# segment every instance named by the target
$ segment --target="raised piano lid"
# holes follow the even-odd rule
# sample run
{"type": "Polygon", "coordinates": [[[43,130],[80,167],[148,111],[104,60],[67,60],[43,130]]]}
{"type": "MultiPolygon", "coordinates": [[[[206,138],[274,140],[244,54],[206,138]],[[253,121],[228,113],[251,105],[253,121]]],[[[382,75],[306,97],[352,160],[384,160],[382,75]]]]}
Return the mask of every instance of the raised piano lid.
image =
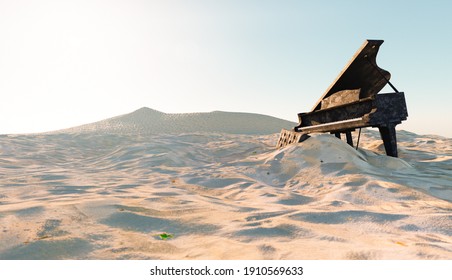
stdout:
{"type": "Polygon", "coordinates": [[[336,79],[317,102],[311,111],[320,110],[321,108],[322,100],[334,94],[334,93],[346,90],[360,90],[360,99],[370,97],[374,97],[387,83],[390,78],[390,74],[389,72],[378,67],[376,63],[376,58],[379,48],[384,41],[382,40],[366,40],[363,44],[344,68],[336,79]]]}

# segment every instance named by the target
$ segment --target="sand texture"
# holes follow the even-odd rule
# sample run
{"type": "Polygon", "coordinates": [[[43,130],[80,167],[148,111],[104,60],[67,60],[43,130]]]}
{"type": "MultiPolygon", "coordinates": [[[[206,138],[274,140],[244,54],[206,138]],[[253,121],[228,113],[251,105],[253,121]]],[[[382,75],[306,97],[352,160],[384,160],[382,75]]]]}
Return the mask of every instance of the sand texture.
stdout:
{"type": "Polygon", "coordinates": [[[0,136],[0,259],[452,259],[452,139],[435,136],[422,136],[404,131],[398,131],[400,159],[383,156],[382,144],[377,131],[364,130],[358,151],[331,135],[314,135],[304,142],[278,150],[274,149],[278,135],[270,130],[280,126],[279,120],[255,114],[250,122],[276,121],[270,129],[243,135],[247,122],[242,127],[226,112],[203,114],[214,120],[197,132],[196,122],[187,115],[168,121],[169,116],[149,109],[141,109],[131,114],[70,130],[44,134],[0,136]],[[222,131],[225,117],[231,130],[222,131]],[[161,233],[172,234],[170,238],[162,240],[161,233]],[[182,123],[186,130],[172,131],[182,123]]]}

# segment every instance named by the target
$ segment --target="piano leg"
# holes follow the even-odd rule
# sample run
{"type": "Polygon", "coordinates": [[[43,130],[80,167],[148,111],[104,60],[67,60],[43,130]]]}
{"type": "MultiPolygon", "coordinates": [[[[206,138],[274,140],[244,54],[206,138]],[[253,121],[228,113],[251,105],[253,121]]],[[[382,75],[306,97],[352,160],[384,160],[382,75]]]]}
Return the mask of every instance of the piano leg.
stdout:
{"type": "Polygon", "coordinates": [[[397,143],[395,125],[391,124],[386,125],[388,126],[383,126],[379,127],[380,134],[383,141],[385,148],[387,156],[398,157],[397,147],[397,143]]]}
{"type": "Polygon", "coordinates": [[[341,139],[341,137],[340,133],[336,133],[332,132],[330,133],[333,134],[339,139],[341,139]]]}
{"type": "Polygon", "coordinates": [[[352,147],[353,147],[353,141],[351,131],[347,131],[346,133],[345,131],[347,143],[352,147]]]}

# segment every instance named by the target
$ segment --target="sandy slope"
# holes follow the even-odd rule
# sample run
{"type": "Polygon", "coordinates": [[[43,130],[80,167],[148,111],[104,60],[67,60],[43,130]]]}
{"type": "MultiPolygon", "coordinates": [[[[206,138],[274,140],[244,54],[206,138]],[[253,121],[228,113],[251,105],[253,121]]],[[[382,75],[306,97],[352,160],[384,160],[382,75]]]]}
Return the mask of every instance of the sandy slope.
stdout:
{"type": "Polygon", "coordinates": [[[205,113],[193,113],[169,114],[144,107],[131,113],[115,117],[97,122],[76,127],[59,131],[59,133],[97,133],[136,134],[181,133],[210,132],[240,134],[269,134],[278,132],[283,128],[289,129],[293,127],[295,123],[273,117],[258,114],[216,111],[205,113]]]}
{"type": "Polygon", "coordinates": [[[250,135],[209,132],[168,134],[154,133],[135,134],[121,121],[124,133],[88,130],[68,133],[0,136],[0,259],[294,259],[452,259],[452,139],[435,136],[421,136],[407,132],[399,132],[401,159],[396,159],[377,154],[382,148],[376,131],[365,131],[359,152],[330,135],[316,135],[297,145],[275,150],[277,134],[250,135]],[[162,241],[157,235],[164,232],[174,234],[174,238],[162,241]]]}

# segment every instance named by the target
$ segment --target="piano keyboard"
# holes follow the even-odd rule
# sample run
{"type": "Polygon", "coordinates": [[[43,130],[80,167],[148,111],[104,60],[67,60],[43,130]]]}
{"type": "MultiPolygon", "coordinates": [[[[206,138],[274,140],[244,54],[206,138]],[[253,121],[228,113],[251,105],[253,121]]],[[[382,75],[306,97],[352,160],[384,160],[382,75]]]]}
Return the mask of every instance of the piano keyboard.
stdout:
{"type": "Polygon", "coordinates": [[[339,121],[326,123],[322,124],[315,125],[303,127],[302,126],[299,130],[301,131],[310,129],[315,128],[323,127],[328,126],[340,124],[344,124],[353,122],[362,121],[363,119],[363,117],[358,117],[360,118],[356,118],[345,120],[339,121]]]}

